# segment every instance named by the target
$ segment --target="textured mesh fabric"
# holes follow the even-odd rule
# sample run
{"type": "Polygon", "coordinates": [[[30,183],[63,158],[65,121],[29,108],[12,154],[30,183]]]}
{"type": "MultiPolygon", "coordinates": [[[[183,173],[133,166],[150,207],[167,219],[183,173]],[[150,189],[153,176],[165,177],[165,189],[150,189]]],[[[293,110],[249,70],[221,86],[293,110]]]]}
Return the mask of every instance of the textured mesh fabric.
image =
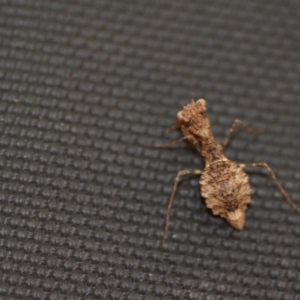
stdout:
{"type": "Polygon", "coordinates": [[[206,98],[214,134],[220,142],[224,139],[234,119],[238,118],[257,129],[268,128],[263,136],[251,136],[239,129],[227,152],[229,157],[239,162],[268,162],[292,198],[300,207],[300,117],[299,45],[300,7],[297,1],[162,1],[71,1],[0,0],[0,299],[237,299],[300,299],[300,218],[283,199],[272,181],[263,170],[250,170],[249,174],[253,191],[251,207],[247,211],[246,227],[238,233],[223,220],[214,216],[206,209],[199,192],[198,179],[194,177],[185,179],[179,187],[172,213],[169,235],[165,248],[161,248],[166,207],[171,193],[175,176],[180,169],[203,169],[203,163],[194,151],[184,143],[171,149],[154,149],[147,145],[167,143],[180,137],[180,131],[164,132],[176,122],[176,113],[193,99],[206,98]]]}

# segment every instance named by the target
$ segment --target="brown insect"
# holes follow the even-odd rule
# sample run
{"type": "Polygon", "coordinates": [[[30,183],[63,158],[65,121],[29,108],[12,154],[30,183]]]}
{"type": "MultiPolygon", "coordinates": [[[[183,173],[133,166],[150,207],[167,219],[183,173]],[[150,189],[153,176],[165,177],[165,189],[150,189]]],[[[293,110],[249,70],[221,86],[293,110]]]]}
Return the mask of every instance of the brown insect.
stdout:
{"type": "Polygon", "coordinates": [[[225,155],[225,151],[231,139],[237,125],[241,125],[249,132],[253,134],[261,134],[263,131],[255,131],[240,120],[235,120],[232,125],[223,145],[220,145],[212,134],[210,120],[205,116],[206,106],[206,102],[203,98],[184,107],[182,111],[178,112],[177,117],[177,125],[181,130],[184,136],[180,139],[169,144],[154,147],[164,148],[170,147],[184,140],[186,140],[192,144],[201,156],[205,164],[204,170],[182,170],[178,172],[166,213],[166,220],[163,241],[163,246],[166,240],[169,226],[170,215],[179,181],[183,176],[192,174],[201,176],[200,181],[201,194],[205,201],[207,207],[212,210],[212,213],[226,219],[231,226],[238,230],[242,230],[245,223],[245,213],[248,205],[251,201],[251,190],[248,177],[244,170],[248,167],[257,167],[267,169],[277,187],[287,202],[300,214],[300,210],[288,195],[267,163],[263,162],[259,163],[239,164],[228,159],[225,155]]]}

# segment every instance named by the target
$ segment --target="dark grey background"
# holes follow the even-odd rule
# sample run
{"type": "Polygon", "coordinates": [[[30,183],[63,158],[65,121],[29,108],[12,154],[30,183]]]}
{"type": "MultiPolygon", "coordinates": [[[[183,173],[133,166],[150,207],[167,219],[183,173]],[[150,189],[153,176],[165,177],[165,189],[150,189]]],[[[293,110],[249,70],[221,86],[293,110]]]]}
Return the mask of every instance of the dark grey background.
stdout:
{"type": "Polygon", "coordinates": [[[215,136],[220,142],[224,139],[233,120],[239,118],[256,129],[269,128],[263,136],[251,136],[240,130],[229,148],[228,156],[239,162],[267,161],[296,203],[300,206],[300,140],[300,84],[300,7],[297,1],[169,1],[76,1],[10,1],[0,0],[0,221],[1,299],[300,299],[300,217],[288,206],[264,171],[253,170],[249,173],[253,190],[253,201],[248,211],[245,229],[238,233],[221,219],[211,215],[200,198],[197,177],[184,181],[180,186],[172,214],[169,238],[165,249],[161,249],[165,212],[176,173],[182,169],[202,168],[203,164],[194,151],[184,143],[172,149],[162,150],[147,147],[147,145],[166,143],[180,137],[180,132],[164,133],[176,120],[176,113],[193,99],[206,98],[215,136]]]}

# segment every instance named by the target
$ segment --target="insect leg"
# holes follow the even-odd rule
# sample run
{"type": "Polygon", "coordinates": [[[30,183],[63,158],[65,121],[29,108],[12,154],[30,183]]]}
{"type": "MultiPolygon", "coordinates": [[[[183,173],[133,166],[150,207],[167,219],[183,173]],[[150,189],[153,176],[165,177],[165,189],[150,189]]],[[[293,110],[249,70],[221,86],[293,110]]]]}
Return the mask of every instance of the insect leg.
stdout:
{"type": "Polygon", "coordinates": [[[284,198],[295,211],[300,214],[300,209],[293,201],[288,195],[284,188],[283,187],[280,183],[276,176],[272,170],[267,163],[263,162],[259,163],[241,164],[240,165],[242,168],[253,167],[263,168],[267,169],[277,187],[280,192],[284,198]]]}
{"type": "Polygon", "coordinates": [[[266,131],[264,130],[255,130],[247,125],[245,123],[238,119],[236,119],[231,126],[231,127],[227,136],[223,144],[223,151],[225,151],[231,140],[233,136],[234,132],[236,129],[237,125],[241,125],[247,131],[252,134],[257,135],[263,134],[266,131]]]}
{"type": "Polygon", "coordinates": [[[169,201],[168,206],[166,213],[166,218],[164,234],[162,245],[163,246],[164,246],[167,236],[168,232],[170,217],[171,210],[174,202],[175,196],[178,186],[180,180],[182,176],[194,174],[192,175],[201,175],[202,172],[199,170],[182,170],[180,171],[179,171],[176,177],[172,192],[171,197],[169,201]]]}
{"type": "Polygon", "coordinates": [[[170,148],[183,141],[189,138],[187,137],[189,136],[184,136],[186,137],[183,137],[179,139],[174,141],[167,144],[161,145],[151,145],[148,147],[157,148],[170,148]]]}
{"type": "Polygon", "coordinates": [[[169,133],[173,131],[174,131],[174,130],[179,128],[177,124],[176,124],[171,127],[163,131],[166,133],[169,133]]]}

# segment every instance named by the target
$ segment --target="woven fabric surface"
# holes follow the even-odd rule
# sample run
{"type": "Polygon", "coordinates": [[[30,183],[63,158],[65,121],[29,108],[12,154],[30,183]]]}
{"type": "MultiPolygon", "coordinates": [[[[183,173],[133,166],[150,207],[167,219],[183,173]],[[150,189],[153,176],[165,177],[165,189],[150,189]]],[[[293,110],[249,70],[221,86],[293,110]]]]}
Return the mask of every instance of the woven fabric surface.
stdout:
{"type": "Polygon", "coordinates": [[[300,99],[300,35],[300,7],[297,1],[95,1],[90,0],[70,1],[0,0],[0,279],[0,299],[9,299],[244,299],[300,299],[300,217],[284,200],[270,177],[264,170],[252,169],[248,171],[253,191],[244,231],[238,232],[222,219],[211,215],[200,196],[198,177],[187,178],[180,184],[172,212],[168,239],[165,248],[161,247],[166,209],[177,172],[184,169],[203,169],[203,161],[185,142],[170,149],[156,149],[148,146],[167,143],[182,137],[179,131],[165,132],[176,123],[176,113],[193,99],[206,98],[214,134],[219,142],[223,141],[233,121],[237,118],[256,129],[268,129],[264,135],[254,136],[238,130],[227,152],[229,158],[241,163],[268,162],[293,200],[300,206],[300,99]]]}

